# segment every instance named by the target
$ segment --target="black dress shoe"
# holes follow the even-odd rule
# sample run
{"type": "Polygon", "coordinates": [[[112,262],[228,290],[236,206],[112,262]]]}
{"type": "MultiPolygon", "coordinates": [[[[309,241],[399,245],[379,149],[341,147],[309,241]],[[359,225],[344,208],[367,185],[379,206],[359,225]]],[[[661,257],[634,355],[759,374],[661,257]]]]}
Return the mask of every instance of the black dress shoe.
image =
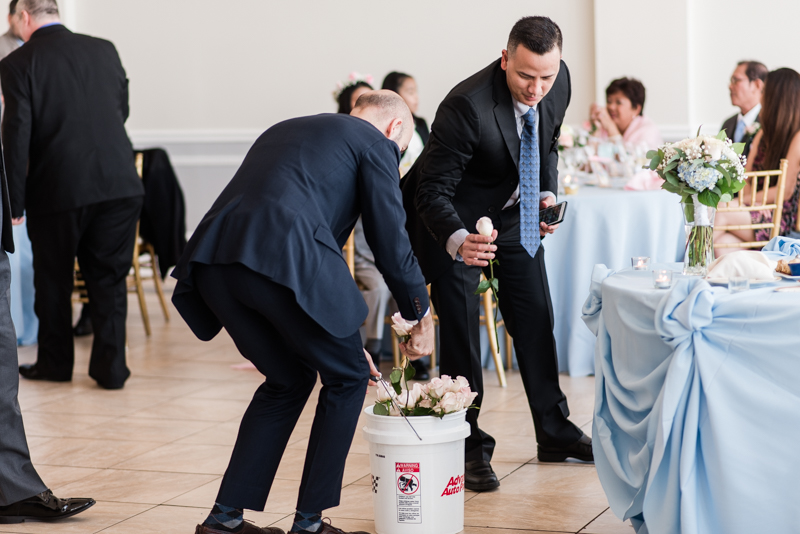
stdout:
{"type": "Polygon", "coordinates": [[[42,371],[37,364],[23,364],[19,366],[19,374],[24,378],[31,380],[42,380],[58,382],[69,382],[73,378],[70,376],[56,376],[42,371]]]}
{"type": "MultiPolygon", "coordinates": [[[[258,527],[246,520],[242,524],[242,529],[236,534],[286,534],[282,529],[275,527],[258,527]]],[[[230,534],[230,531],[219,530],[205,525],[197,525],[196,528],[195,534],[230,534]]]]}
{"type": "Polygon", "coordinates": [[[414,380],[428,380],[430,377],[429,371],[426,365],[422,361],[418,360],[415,360],[410,362],[415,371],[414,380]]]}
{"type": "Polygon", "coordinates": [[[550,447],[538,446],[538,459],[542,462],[563,462],[568,458],[572,458],[587,462],[593,462],[592,440],[584,434],[579,440],[568,446],[562,447],[550,447]]]}
{"type": "Polygon", "coordinates": [[[489,462],[484,460],[474,460],[465,463],[465,487],[470,490],[475,491],[485,491],[494,489],[499,487],[500,483],[489,462]]]}
{"type": "Polygon", "coordinates": [[[48,489],[42,493],[6,506],[0,506],[0,524],[7,524],[20,523],[27,520],[44,521],[56,520],[66,518],[82,512],[95,504],[94,499],[84,498],[76,498],[62,499],[58,498],[48,489]]]}

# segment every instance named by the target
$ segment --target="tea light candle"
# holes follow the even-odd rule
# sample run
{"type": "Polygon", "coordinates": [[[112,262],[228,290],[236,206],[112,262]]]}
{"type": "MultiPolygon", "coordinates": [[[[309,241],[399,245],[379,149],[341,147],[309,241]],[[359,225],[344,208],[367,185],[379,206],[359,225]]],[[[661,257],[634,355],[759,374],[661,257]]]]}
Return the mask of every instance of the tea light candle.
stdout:
{"type": "Polygon", "coordinates": [[[650,258],[648,257],[631,257],[631,263],[633,270],[648,270],[649,266],[650,258]]]}
{"type": "Polygon", "coordinates": [[[672,271],[668,270],[653,270],[653,277],[654,287],[658,289],[670,289],[672,282],[672,271]]]}

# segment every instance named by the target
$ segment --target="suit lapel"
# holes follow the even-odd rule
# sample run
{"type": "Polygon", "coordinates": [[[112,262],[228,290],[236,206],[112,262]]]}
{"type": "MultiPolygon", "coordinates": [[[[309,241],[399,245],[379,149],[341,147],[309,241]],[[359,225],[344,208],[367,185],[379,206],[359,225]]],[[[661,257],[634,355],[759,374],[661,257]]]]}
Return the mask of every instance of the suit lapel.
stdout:
{"type": "Polygon", "coordinates": [[[505,77],[505,71],[500,68],[499,63],[495,75],[493,93],[493,98],[496,104],[494,108],[494,113],[497,123],[510,154],[517,168],[519,167],[520,138],[517,131],[517,126],[513,108],[512,99],[505,77]]]}

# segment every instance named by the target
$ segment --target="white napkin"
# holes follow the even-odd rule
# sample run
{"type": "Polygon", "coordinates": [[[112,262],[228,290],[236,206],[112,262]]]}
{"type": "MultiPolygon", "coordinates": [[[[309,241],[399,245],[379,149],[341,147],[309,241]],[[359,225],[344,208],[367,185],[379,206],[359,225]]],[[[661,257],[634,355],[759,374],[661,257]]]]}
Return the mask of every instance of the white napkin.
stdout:
{"type": "Polygon", "coordinates": [[[735,276],[740,277],[745,277],[751,280],[771,280],[776,277],[775,270],[777,263],[768,259],[766,255],[758,251],[737,251],[722,256],[714,261],[709,267],[707,278],[712,279],[728,279],[735,276]]]}

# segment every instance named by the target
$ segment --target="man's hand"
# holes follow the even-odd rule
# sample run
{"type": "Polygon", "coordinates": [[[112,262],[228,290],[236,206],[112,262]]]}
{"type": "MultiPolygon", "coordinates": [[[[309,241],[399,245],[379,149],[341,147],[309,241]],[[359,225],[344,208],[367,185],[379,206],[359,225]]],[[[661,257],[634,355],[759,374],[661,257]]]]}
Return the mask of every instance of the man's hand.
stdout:
{"type": "MultiPolygon", "coordinates": [[[[540,236],[544,236],[555,232],[559,225],[558,224],[550,226],[543,222],[540,222],[540,236]]],[[[553,196],[548,196],[540,201],[540,209],[544,209],[548,207],[552,206],[556,204],[556,200],[553,196]]]]}
{"type": "Polygon", "coordinates": [[[13,226],[15,226],[23,224],[25,221],[25,216],[17,218],[12,218],[11,221],[13,226]]]}
{"type": "Polygon", "coordinates": [[[433,352],[434,344],[434,327],[432,315],[428,313],[410,331],[410,338],[408,342],[399,344],[402,351],[410,360],[416,360],[422,357],[429,355],[433,352]]]}
{"type": "Polygon", "coordinates": [[[484,236],[479,234],[468,234],[464,242],[458,250],[466,265],[485,267],[489,265],[488,260],[494,259],[495,256],[493,252],[497,250],[497,246],[488,244],[492,242],[497,238],[497,230],[494,230],[491,237],[484,236]]]}
{"type": "MultiPolygon", "coordinates": [[[[364,353],[369,365],[370,369],[370,377],[376,377],[380,376],[380,372],[378,370],[375,366],[372,358],[370,354],[364,348],[364,353]]],[[[376,386],[378,381],[370,380],[368,384],[370,386],[376,386]]],[[[369,393],[369,388],[366,392],[369,393]]]]}

